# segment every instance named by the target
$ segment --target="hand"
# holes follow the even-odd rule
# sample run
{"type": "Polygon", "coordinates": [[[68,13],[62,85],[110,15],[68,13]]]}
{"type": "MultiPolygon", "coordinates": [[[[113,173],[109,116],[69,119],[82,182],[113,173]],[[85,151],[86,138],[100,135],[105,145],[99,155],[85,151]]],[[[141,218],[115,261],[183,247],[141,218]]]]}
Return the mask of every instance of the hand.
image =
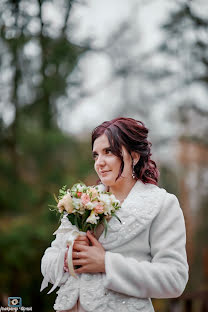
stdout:
{"type": "MultiPolygon", "coordinates": [[[[76,251],[76,247],[78,243],[78,245],[89,246],[90,243],[88,237],[85,235],[80,235],[75,239],[73,247],[73,252],[75,248],[76,251]]],[[[69,271],[68,266],[67,257],[69,245],[67,245],[67,250],[64,257],[64,271],[68,272],[69,271]]]]}
{"type": "Polygon", "coordinates": [[[76,265],[82,266],[74,271],[77,273],[98,273],[102,272],[105,273],[105,251],[103,247],[93,235],[88,231],[87,233],[87,237],[89,240],[91,244],[91,246],[87,246],[79,243],[76,243],[76,245],[74,249],[72,255],[73,263],[74,267],[76,265]]]}

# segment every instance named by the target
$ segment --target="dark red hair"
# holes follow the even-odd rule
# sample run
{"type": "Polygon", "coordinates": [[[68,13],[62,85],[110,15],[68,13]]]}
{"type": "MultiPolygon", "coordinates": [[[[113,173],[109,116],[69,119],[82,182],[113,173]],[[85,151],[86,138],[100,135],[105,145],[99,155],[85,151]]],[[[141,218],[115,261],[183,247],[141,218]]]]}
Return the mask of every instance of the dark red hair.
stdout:
{"type": "Polygon", "coordinates": [[[124,146],[131,156],[131,152],[135,152],[140,155],[140,159],[134,167],[134,171],[137,179],[141,180],[144,183],[149,183],[157,185],[159,176],[159,171],[157,167],[155,162],[151,158],[151,148],[152,144],[147,139],[148,133],[148,129],[145,127],[143,122],[136,120],[132,118],[127,118],[119,117],[121,118],[116,118],[110,121],[106,121],[101,124],[94,129],[92,133],[92,148],[93,150],[94,141],[99,137],[104,134],[107,136],[111,149],[112,153],[119,157],[121,161],[121,165],[118,177],[119,178],[123,172],[124,164],[122,153],[122,146],[124,146]]]}

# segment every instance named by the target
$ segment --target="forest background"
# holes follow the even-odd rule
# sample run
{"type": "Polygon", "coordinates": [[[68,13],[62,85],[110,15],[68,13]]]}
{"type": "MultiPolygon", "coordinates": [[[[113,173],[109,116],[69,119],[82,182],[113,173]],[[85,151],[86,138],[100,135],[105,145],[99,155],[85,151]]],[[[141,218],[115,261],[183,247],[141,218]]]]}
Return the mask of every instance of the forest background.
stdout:
{"type": "Polygon", "coordinates": [[[0,246],[1,250],[0,265],[0,306],[8,306],[8,296],[22,296],[23,306],[32,306],[34,311],[51,311],[56,294],[48,295],[39,291],[42,278],[40,271],[41,257],[53,238],[52,234],[58,226],[58,217],[49,211],[48,204],[53,202],[52,194],[58,192],[59,187],[66,184],[70,187],[79,180],[89,184],[95,184],[97,179],[93,169],[90,140],[91,130],[102,121],[119,116],[128,116],[144,121],[150,131],[150,137],[153,144],[153,158],[157,161],[161,173],[160,186],[177,195],[184,213],[187,231],[187,250],[190,269],[190,278],[184,293],[180,299],[153,300],[154,307],[159,312],[176,311],[208,311],[208,244],[207,240],[208,228],[208,195],[207,191],[208,179],[208,46],[208,6],[206,0],[187,1],[183,0],[168,2],[163,0],[151,1],[133,0],[129,3],[113,0],[103,3],[99,1],[69,0],[1,0],[0,5],[0,208],[0,246]]]}

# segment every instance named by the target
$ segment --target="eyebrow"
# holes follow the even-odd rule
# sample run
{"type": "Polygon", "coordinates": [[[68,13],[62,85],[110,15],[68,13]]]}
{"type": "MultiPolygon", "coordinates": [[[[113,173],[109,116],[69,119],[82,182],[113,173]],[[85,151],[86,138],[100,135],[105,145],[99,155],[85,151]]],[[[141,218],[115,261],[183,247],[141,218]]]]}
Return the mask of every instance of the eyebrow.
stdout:
{"type": "MultiPolygon", "coordinates": [[[[111,147],[109,146],[104,148],[103,147],[102,151],[106,151],[107,149],[111,149],[111,147]]],[[[92,154],[93,156],[98,154],[97,153],[96,151],[92,151],[92,154]]]]}

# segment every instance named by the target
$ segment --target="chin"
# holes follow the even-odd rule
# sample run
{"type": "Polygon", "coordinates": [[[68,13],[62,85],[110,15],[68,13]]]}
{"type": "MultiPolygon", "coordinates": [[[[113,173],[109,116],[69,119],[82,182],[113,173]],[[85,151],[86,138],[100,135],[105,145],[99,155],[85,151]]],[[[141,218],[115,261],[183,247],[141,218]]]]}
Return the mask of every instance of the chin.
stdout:
{"type": "Polygon", "coordinates": [[[100,178],[101,182],[106,186],[109,186],[110,187],[114,185],[115,184],[115,180],[110,179],[108,178],[109,179],[105,178],[100,178]]]}
{"type": "Polygon", "coordinates": [[[103,177],[101,176],[99,177],[102,183],[106,185],[108,185],[109,182],[112,182],[112,179],[107,178],[109,177],[103,177]]]}

